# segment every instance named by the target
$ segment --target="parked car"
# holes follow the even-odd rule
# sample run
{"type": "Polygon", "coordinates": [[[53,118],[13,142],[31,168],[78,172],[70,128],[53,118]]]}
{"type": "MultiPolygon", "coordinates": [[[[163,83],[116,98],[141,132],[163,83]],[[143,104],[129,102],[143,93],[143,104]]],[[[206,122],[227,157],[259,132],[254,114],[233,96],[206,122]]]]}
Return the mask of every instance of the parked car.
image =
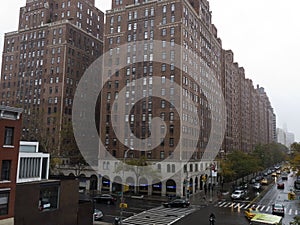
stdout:
{"type": "Polygon", "coordinates": [[[115,199],[112,195],[108,194],[100,194],[102,195],[95,196],[94,199],[95,202],[99,203],[114,204],[115,200],[116,202],[116,197],[115,199]]]}
{"type": "Polygon", "coordinates": [[[285,186],[283,182],[278,182],[277,185],[277,189],[284,189],[285,186]]]}
{"type": "Polygon", "coordinates": [[[256,182],[255,178],[252,178],[249,183],[252,184],[256,183],[256,182]]]}
{"type": "Polygon", "coordinates": [[[175,200],[165,203],[163,203],[164,208],[165,207],[172,208],[172,207],[177,208],[185,208],[189,206],[190,204],[190,202],[184,199],[175,199],[175,200]]]}
{"type": "Polygon", "coordinates": [[[257,182],[253,184],[253,189],[258,190],[260,190],[261,186],[261,184],[257,182]]]}
{"type": "Polygon", "coordinates": [[[232,193],[231,198],[234,200],[236,200],[245,198],[245,191],[241,190],[236,190],[232,193]]]}
{"type": "Polygon", "coordinates": [[[272,207],[272,214],[277,215],[284,217],[284,205],[276,203],[277,204],[273,204],[272,207]]]}
{"type": "Polygon", "coordinates": [[[257,176],[256,176],[255,180],[258,181],[262,180],[263,178],[263,177],[259,175],[257,176]]]}
{"type": "Polygon", "coordinates": [[[102,211],[98,209],[94,209],[94,215],[93,213],[94,219],[95,221],[100,220],[103,218],[103,212],[102,211]]]}
{"type": "Polygon", "coordinates": [[[268,185],[268,180],[265,178],[264,178],[260,181],[261,185],[268,185]]]}

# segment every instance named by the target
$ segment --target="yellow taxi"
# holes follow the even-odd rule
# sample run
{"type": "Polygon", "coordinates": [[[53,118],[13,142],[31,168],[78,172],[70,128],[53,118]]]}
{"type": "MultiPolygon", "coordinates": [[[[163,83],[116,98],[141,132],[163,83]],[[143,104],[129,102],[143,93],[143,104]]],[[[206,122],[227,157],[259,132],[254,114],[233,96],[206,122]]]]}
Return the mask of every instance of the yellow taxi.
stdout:
{"type": "Polygon", "coordinates": [[[258,211],[257,211],[253,208],[248,208],[248,209],[244,211],[245,217],[250,220],[258,213],[260,212],[258,211]]]}

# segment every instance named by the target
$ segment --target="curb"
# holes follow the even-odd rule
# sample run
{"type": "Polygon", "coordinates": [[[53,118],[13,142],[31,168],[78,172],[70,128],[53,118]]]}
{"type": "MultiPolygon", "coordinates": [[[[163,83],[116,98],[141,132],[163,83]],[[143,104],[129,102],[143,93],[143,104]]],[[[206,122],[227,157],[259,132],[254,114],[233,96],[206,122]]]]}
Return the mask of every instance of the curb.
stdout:
{"type": "Polygon", "coordinates": [[[96,221],[92,224],[95,225],[112,225],[112,223],[104,222],[100,221],[96,221]]]}

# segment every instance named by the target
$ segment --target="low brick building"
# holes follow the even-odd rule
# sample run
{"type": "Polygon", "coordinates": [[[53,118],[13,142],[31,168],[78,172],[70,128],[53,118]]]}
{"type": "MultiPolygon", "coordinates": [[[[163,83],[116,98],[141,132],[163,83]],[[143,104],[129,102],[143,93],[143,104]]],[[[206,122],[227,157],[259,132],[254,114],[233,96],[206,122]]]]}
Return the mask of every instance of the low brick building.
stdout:
{"type": "Polygon", "coordinates": [[[22,109],[19,109],[0,105],[0,225],[14,225],[14,204],[15,200],[16,180],[18,158],[20,137],[21,133],[22,115],[22,109]]]}

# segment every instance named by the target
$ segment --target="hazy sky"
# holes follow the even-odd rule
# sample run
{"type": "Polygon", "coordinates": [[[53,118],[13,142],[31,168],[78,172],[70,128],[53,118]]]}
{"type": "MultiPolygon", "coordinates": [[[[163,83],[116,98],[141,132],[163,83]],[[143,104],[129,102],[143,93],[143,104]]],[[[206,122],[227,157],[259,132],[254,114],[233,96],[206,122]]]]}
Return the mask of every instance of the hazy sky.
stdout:
{"type": "MultiPolygon", "coordinates": [[[[289,131],[294,133],[297,141],[300,141],[300,52],[300,0],[284,0],[286,1],[272,0],[211,0],[210,4],[213,17],[213,22],[217,27],[219,36],[222,40],[224,49],[232,49],[234,53],[234,59],[240,66],[245,67],[246,77],[253,80],[254,85],[258,84],[264,87],[269,97],[277,117],[277,127],[282,127],[285,123],[289,131]]],[[[16,30],[19,16],[19,8],[25,5],[26,0],[7,0],[2,5],[0,9],[0,50],[2,53],[4,33],[16,30]]],[[[111,0],[96,0],[96,6],[104,11],[110,8],[111,0]]]]}

